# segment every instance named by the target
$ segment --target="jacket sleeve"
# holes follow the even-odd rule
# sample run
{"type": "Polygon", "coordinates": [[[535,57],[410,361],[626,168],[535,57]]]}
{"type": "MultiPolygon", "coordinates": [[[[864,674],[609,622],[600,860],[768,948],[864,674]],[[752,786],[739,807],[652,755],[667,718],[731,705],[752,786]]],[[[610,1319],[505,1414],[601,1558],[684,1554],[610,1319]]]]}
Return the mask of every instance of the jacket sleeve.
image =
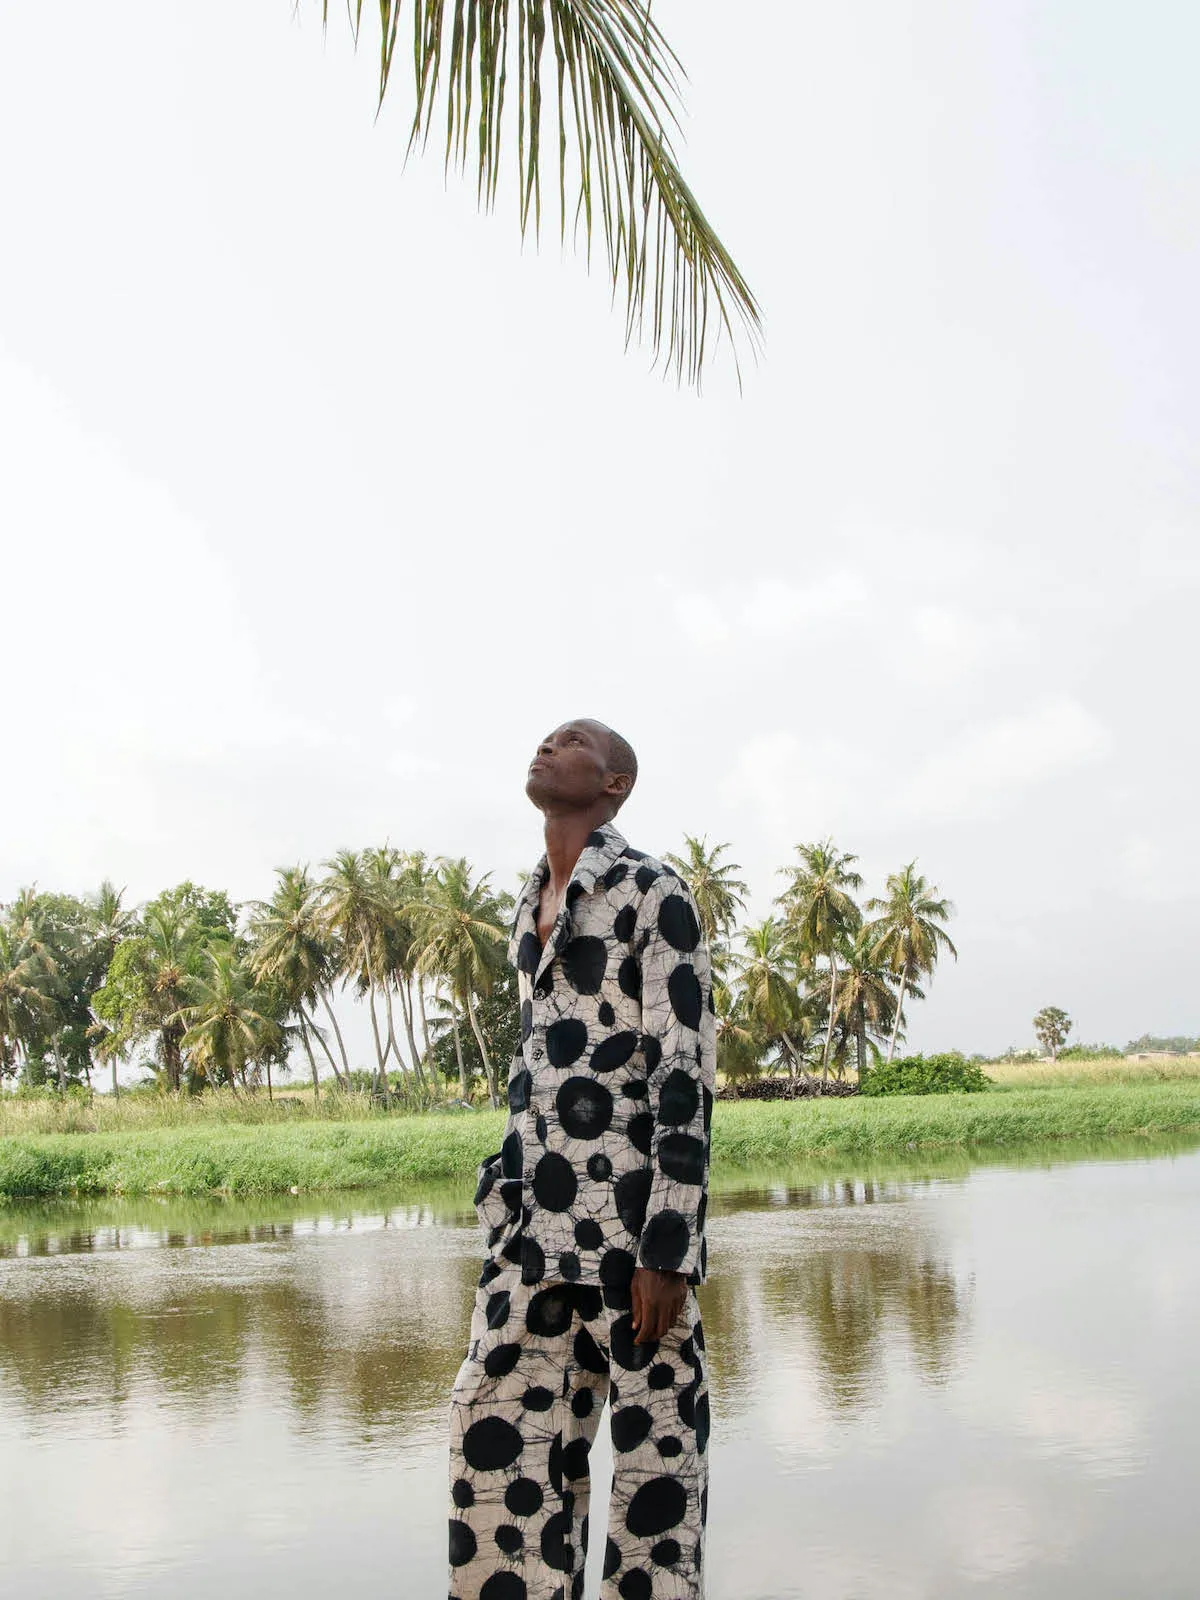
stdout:
{"type": "Polygon", "coordinates": [[[711,1111],[715,1086],[715,1018],[712,1007],[710,963],[691,892],[681,879],[664,871],[648,889],[639,912],[636,937],[641,963],[643,1044],[648,1070],[649,1108],[654,1118],[652,1141],[652,1183],[637,1257],[639,1266],[683,1273],[694,1283],[704,1282],[707,1255],[704,1233],[709,1168],[711,1111]]]}

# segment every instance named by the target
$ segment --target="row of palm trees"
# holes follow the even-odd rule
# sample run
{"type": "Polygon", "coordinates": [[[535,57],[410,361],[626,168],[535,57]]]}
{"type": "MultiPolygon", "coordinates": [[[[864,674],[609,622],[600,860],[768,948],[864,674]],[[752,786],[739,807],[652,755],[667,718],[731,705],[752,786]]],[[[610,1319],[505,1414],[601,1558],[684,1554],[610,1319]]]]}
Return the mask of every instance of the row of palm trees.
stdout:
{"type": "MultiPolygon", "coordinates": [[[[306,865],[280,870],[271,898],[238,908],[223,894],[184,883],[134,911],[110,882],[89,900],[25,890],[0,914],[0,1079],[89,1081],[96,1066],[111,1065],[115,1091],[120,1061],[142,1060],[171,1092],[225,1083],[237,1090],[265,1081],[297,1055],[306,1060],[317,1096],[324,1081],[348,1089],[357,1081],[339,1019],[338,996],[348,991],[366,1005],[374,1058],[368,1074],[378,1093],[398,1083],[413,1104],[440,1100],[453,1077],[464,1101],[481,1075],[493,1106],[502,1102],[498,1065],[513,1043],[516,1001],[504,951],[514,901],[462,858],[436,858],[388,847],[338,852],[316,874],[306,865]]],[[[922,995],[942,953],[957,954],[944,926],[953,909],[910,863],[888,878],[884,895],[861,901],[856,858],[827,841],[797,846],[771,917],[739,927],[748,889],[724,845],[685,835],[684,852],[666,858],[691,886],[713,957],[720,1070],[730,1079],[767,1071],[843,1073],[852,1059],[863,1078],[873,1057],[891,1060],[904,1029],[907,1005],[922,995]]]]}
{"type": "Polygon", "coordinates": [[[891,1061],[904,1028],[906,1002],[924,997],[921,984],[931,978],[942,953],[958,954],[945,928],[954,908],[911,862],[887,877],[884,895],[858,900],[863,883],[855,855],[839,850],[830,839],[796,846],[797,861],[779,870],[785,886],[773,900],[778,913],[739,930],[737,924],[747,890],[738,865],[725,859],[730,846],[685,836],[685,854],[666,859],[691,885],[713,957],[719,1067],[729,1079],[751,1075],[766,1066],[796,1074],[820,1066],[824,1078],[834,1069],[842,1077],[852,1055],[860,1080],[868,1074],[870,1054],[891,1061]]]}
{"type": "Polygon", "coordinates": [[[133,912],[109,882],[89,901],[25,890],[0,913],[0,1080],[22,1076],[28,1083],[88,1081],[99,1064],[111,1063],[115,1091],[120,1060],[141,1058],[172,1092],[223,1083],[236,1089],[266,1080],[297,1051],[306,1058],[318,1096],[323,1076],[348,1089],[355,1079],[334,1000],[346,988],[367,1002],[374,1046],[372,1077],[381,1093],[398,1072],[425,1100],[441,1097],[432,1062],[442,1032],[452,1037],[461,1095],[469,1095],[471,1074],[462,1039],[465,1026],[474,1037],[493,1105],[501,1099],[496,1069],[477,1008],[505,973],[504,943],[512,902],[461,859],[437,858],[385,848],[339,852],[317,877],[304,865],[281,870],[270,899],[238,909],[224,896],[184,883],[133,912]]]}
{"type": "Polygon", "coordinates": [[[326,866],[326,876],[315,880],[304,866],[281,871],[272,899],[254,906],[249,926],[251,970],[258,980],[281,986],[317,1083],[314,1044],[323,1049],[336,1077],[349,1081],[350,1066],[332,998],[336,988],[348,986],[368,1003],[377,1077],[382,1085],[391,1060],[428,1095],[436,1089],[428,1064],[432,1053],[431,1001],[439,1005],[432,1029],[448,1028],[452,1037],[462,1097],[468,1098],[470,1085],[462,1034],[465,1021],[475,1041],[493,1105],[501,1103],[496,1067],[479,1018],[478,1001],[491,993],[504,974],[507,927],[512,897],[491,887],[489,873],[477,877],[465,858],[430,860],[425,854],[387,848],[339,852],[326,866]],[[318,1005],[327,1019],[340,1056],[340,1066],[315,1018],[318,1005]],[[398,1036],[397,1007],[404,1038],[398,1036]]]}

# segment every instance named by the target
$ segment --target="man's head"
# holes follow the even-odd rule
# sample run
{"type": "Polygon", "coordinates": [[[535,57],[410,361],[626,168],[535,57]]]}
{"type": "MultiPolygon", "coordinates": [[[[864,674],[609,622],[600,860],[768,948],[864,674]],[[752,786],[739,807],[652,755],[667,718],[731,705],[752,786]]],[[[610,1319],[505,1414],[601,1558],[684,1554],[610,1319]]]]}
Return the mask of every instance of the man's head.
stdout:
{"type": "Polygon", "coordinates": [[[632,789],[637,777],[637,757],[628,742],[608,726],[593,719],[581,718],[564,723],[540,742],[529,770],[525,791],[532,802],[544,812],[601,809],[608,819],[615,815],[632,789]]]}

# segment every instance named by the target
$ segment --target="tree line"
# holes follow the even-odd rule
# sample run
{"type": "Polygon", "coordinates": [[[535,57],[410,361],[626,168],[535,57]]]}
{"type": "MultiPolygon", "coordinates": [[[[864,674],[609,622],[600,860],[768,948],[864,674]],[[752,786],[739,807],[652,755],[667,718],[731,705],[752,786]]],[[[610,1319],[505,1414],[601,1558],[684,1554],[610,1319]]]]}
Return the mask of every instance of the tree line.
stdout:
{"type": "MultiPolygon", "coordinates": [[[[367,1005],[373,1055],[365,1080],[380,1094],[399,1092],[409,1103],[434,1104],[455,1084],[463,1101],[481,1077],[492,1105],[499,1105],[518,1026],[515,982],[505,952],[515,899],[462,859],[382,847],[337,853],[316,872],[302,865],[279,870],[270,899],[238,905],[224,892],[185,882],[134,908],[110,881],[85,898],[27,888],[0,910],[0,1082],[67,1088],[109,1068],[115,1093],[122,1061],[141,1066],[171,1094],[226,1085],[238,1093],[266,1085],[297,1056],[306,1062],[315,1090],[363,1086],[363,1071],[352,1066],[338,1017],[337,998],[348,992],[367,1005]]],[[[827,841],[797,846],[771,917],[742,927],[747,888],[725,845],[686,835],[683,852],[665,859],[691,886],[713,959],[719,1067],[731,1079],[769,1071],[843,1073],[852,1060],[862,1078],[875,1058],[892,1060],[910,1003],[920,999],[942,953],[957,954],[944,926],[953,908],[911,863],[887,878],[884,895],[861,900],[856,858],[827,841]]]]}
{"type": "Polygon", "coordinates": [[[706,839],[685,836],[685,853],[664,858],[691,886],[713,959],[719,1069],[731,1080],[782,1069],[793,1075],[816,1070],[841,1076],[852,1059],[862,1081],[876,1059],[891,1061],[904,1030],[907,1004],[921,998],[942,954],[958,955],[945,927],[954,908],[911,862],[887,877],[883,895],[860,899],[863,882],[854,854],[840,850],[831,839],[795,846],[796,861],[777,870],[785,885],[774,901],[775,913],[757,923],[739,928],[748,886],[737,876],[742,868],[726,859],[728,843],[709,847],[706,839]]]}

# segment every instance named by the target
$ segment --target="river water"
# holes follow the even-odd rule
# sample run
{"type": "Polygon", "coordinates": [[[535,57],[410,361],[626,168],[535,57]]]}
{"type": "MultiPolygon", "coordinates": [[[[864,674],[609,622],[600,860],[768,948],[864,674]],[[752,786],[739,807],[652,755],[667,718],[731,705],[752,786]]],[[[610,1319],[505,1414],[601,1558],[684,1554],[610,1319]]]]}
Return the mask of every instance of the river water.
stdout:
{"type": "MultiPolygon", "coordinates": [[[[1163,1144],[1068,1161],[1034,1154],[1008,1166],[924,1165],[851,1180],[812,1171],[729,1178],[710,1209],[711,1277],[701,1294],[711,1366],[713,1420],[708,1600],[941,1600],[978,1594],[1044,1600],[1175,1600],[1200,1594],[1200,1151],[1163,1144]]],[[[461,1192],[287,1202],[101,1205],[0,1212],[0,1593],[15,1600],[233,1600],[280,1596],[293,1600],[442,1600],[446,1592],[446,1394],[462,1357],[481,1241],[461,1192]]],[[[612,1468],[603,1430],[594,1455],[597,1490],[612,1468]]]]}

